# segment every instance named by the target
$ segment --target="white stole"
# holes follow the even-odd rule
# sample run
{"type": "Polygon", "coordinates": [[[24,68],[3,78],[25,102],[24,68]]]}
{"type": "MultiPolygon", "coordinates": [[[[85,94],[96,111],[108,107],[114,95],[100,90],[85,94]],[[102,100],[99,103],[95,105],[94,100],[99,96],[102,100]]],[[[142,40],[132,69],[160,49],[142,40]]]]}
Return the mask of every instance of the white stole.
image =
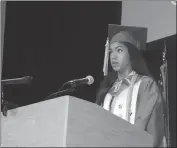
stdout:
{"type": "MultiPolygon", "coordinates": [[[[128,120],[126,115],[128,110],[126,106],[127,102],[128,95],[129,93],[128,94],[130,87],[130,86],[125,89],[121,91],[119,95],[115,97],[112,103],[113,105],[114,103],[114,107],[111,109],[110,108],[110,103],[112,98],[111,94],[108,93],[105,97],[104,103],[103,104],[103,108],[109,111],[112,110],[110,111],[114,114],[120,117],[125,120],[128,120]]],[[[133,87],[131,100],[130,107],[131,114],[130,117],[130,121],[128,121],[132,124],[134,124],[135,120],[136,109],[136,105],[139,89],[141,81],[141,79],[135,83],[133,87]]]]}

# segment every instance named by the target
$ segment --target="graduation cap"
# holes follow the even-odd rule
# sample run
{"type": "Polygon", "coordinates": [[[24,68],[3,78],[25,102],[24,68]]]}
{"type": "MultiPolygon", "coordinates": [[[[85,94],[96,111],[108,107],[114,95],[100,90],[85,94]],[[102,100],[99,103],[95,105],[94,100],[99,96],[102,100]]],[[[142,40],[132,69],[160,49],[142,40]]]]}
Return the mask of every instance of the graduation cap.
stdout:
{"type": "Polygon", "coordinates": [[[108,71],[109,48],[109,44],[117,41],[122,42],[128,42],[132,44],[137,47],[138,50],[145,50],[146,46],[147,34],[147,28],[143,27],[124,26],[113,24],[109,24],[108,27],[108,36],[107,41],[105,47],[105,53],[104,64],[103,69],[104,75],[107,75],[108,71]]]}

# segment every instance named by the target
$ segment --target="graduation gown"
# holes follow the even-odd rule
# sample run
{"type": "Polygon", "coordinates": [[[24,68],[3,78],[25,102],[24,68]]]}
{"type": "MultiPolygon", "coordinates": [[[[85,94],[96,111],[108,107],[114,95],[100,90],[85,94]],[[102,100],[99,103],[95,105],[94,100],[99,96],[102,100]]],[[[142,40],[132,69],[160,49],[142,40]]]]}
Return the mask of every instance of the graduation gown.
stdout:
{"type": "MultiPolygon", "coordinates": [[[[153,145],[155,146],[153,147],[160,147],[164,136],[164,129],[163,102],[162,97],[157,84],[152,78],[148,77],[144,77],[140,76],[139,79],[142,79],[140,85],[137,97],[136,106],[136,111],[134,124],[140,127],[141,129],[146,131],[153,136],[154,141],[153,145]]],[[[103,81],[102,81],[98,90],[96,98],[96,102],[98,105],[102,105],[104,101],[104,99],[109,90],[112,86],[117,78],[117,73],[113,72],[105,76],[103,81]]]]}

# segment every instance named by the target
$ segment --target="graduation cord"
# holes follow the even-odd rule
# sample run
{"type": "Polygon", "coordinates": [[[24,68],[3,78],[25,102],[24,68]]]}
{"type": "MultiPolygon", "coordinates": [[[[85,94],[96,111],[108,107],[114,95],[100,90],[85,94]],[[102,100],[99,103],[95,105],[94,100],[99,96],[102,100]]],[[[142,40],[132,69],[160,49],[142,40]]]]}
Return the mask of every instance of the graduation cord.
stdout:
{"type": "Polygon", "coordinates": [[[109,110],[112,111],[112,104],[115,97],[116,96],[112,96],[109,106],[109,110]]]}
{"type": "Polygon", "coordinates": [[[131,106],[132,96],[133,88],[138,76],[138,74],[134,74],[130,83],[130,87],[128,91],[127,99],[126,104],[126,110],[127,108],[126,113],[126,118],[129,123],[130,121],[131,106]]]}
{"type": "MultiPolygon", "coordinates": [[[[119,91],[122,84],[123,79],[122,81],[121,79],[120,83],[119,81],[117,87],[116,85],[112,87],[115,89],[112,91],[116,94],[112,95],[114,94],[111,94],[112,97],[109,105],[109,109],[112,113],[112,106],[114,99],[118,91],[119,91]],[[115,87],[116,88],[114,88],[114,87],[115,87]],[[116,93],[115,93],[115,92],[116,92],[116,93]]],[[[117,80],[116,79],[116,81],[117,81],[117,80]]],[[[116,82],[115,81],[115,83],[116,83],[116,82]]],[[[112,88],[111,87],[111,89],[112,89],[112,88]]]]}

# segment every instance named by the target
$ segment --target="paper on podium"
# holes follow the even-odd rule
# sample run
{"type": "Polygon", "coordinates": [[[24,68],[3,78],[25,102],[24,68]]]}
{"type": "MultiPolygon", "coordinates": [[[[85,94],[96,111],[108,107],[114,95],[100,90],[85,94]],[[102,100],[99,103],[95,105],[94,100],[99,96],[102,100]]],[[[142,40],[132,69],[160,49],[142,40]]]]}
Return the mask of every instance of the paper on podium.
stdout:
{"type": "Polygon", "coordinates": [[[1,115],[2,127],[2,146],[13,147],[35,147],[39,146],[50,147],[112,147],[152,147],[153,141],[151,135],[135,126],[105,110],[99,106],[93,103],[73,97],[69,96],[65,96],[45,101],[22,107],[16,109],[16,114],[9,110],[7,118],[1,115]]]}

